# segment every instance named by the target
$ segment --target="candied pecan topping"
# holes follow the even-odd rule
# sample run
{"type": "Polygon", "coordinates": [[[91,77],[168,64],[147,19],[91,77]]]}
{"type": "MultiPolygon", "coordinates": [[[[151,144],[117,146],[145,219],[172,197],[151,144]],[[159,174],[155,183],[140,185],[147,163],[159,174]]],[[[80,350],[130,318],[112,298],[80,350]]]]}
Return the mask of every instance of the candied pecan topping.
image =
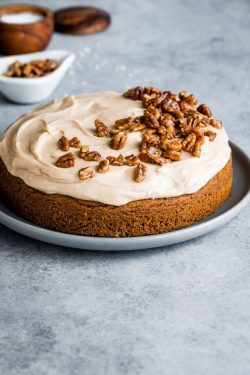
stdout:
{"type": "Polygon", "coordinates": [[[134,100],[141,100],[144,93],[144,88],[140,87],[142,86],[138,86],[136,87],[135,87],[126,91],[123,95],[124,97],[134,100]]]}
{"type": "Polygon", "coordinates": [[[61,150],[64,151],[68,151],[69,149],[69,141],[67,137],[63,136],[58,140],[58,145],[61,150]]]}
{"type": "MultiPolygon", "coordinates": [[[[164,91],[151,87],[142,87],[138,86],[127,91],[123,96],[133,100],[141,100],[144,111],[143,115],[135,117],[130,116],[126,118],[117,119],[114,124],[113,128],[109,130],[107,126],[99,119],[94,120],[95,128],[95,134],[99,137],[111,136],[110,147],[116,150],[122,149],[125,145],[128,136],[128,132],[141,132],[141,141],[139,145],[139,156],[132,154],[124,157],[121,153],[118,157],[110,156],[102,160],[99,152],[89,150],[89,146],[85,145],[81,146],[78,138],[74,137],[69,141],[67,137],[63,136],[58,140],[58,145],[61,150],[68,151],[69,147],[73,147],[80,148],[79,152],[79,156],[87,161],[99,161],[97,168],[98,173],[105,173],[109,170],[109,166],[136,166],[135,171],[134,180],[139,183],[145,179],[147,172],[147,167],[140,162],[142,162],[160,165],[180,160],[182,150],[187,152],[196,157],[200,157],[201,149],[206,137],[212,142],[216,137],[217,133],[210,130],[211,126],[218,129],[222,128],[222,123],[212,117],[212,113],[209,107],[205,104],[198,105],[195,96],[186,91],[182,91],[177,95],[169,91],[164,91]]],[[[71,152],[60,157],[54,164],[61,168],[66,168],[74,166],[75,160],[75,155],[71,152]]],[[[79,178],[83,180],[93,177],[94,173],[93,168],[87,167],[79,170],[79,178]]],[[[18,75],[19,63],[15,63],[15,68],[18,75]]],[[[28,75],[29,67],[26,65],[25,70],[28,75]]],[[[37,69],[40,69],[39,64],[36,65],[37,69]]]]}
{"type": "Polygon", "coordinates": [[[121,131],[128,130],[131,126],[133,121],[132,117],[128,117],[128,118],[119,119],[115,121],[115,123],[114,128],[119,130],[121,131]]]}
{"type": "Polygon", "coordinates": [[[147,173],[147,168],[146,166],[142,164],[138,164],[135,169],[134,180],[135,181],[138,183],[142,182],[146,177],[147,173]]]}
{"type": "Polygon", "coordinates": [[[178,96],[179,96],[180,99],[185,99],[189,97],[190,95],[190,93],[188,91],[184,90],[180,92],[178,96]]]}
{"type": "Polygon", "coordinates": [[[87,161],[99,161],[101,158],[101,154],[99,152],[95,151],[87,151],[84,156],[83,159],[87,161]]]}
{"type": "Polygon", "coordinates": [[[82,145],[80,149],[79,154],[80,158],[84,159],[84,158],[86,154],[89,150],[89,146],[87,145],[82,145]]]}
{"type": "Polygon", "coordinates": [[[79,176],[80,180],[85,180],[93,177],[94,175],[94,170],[90,167],[86,167],[79,170],[79,176]]]}
{"type": "Polygon", "coordinates": [[[207,128],[203,123],[200,123],[200,124],[196,126],[193,128],[193,132],[198,136],[202,136],[203,135],[207,128]]]}
{"type": "Polygon", "coordinates": [[[181,110],[175,109],[170,112],[174,118],[178,120],[178,119],[182,119],[184,116],[183,112],[179,111],[181,110]]]}
{"type": "Polygon", "coordinates": [[[151,95],[153,94],[161,96],[163,93],[163,91],[157,88],[153,87],[145,87],[144,89],[146,94],[151,95]]]}
{"type": "Polygon", "coordinates": [[[160,95],[156,93],[154,93],[150,95],[148,94],[144,94],[142,100],[143,106],[146,108],[151,105],[155,107],[157,107],[161,105],[162,101],[162,96],[158,96],[160,95]]]}
{"type": "Polygon", "coordinates": [[[171,99],[175,101],[179,101],[179,99],[178,95],[177,95],[170,91],[165,91],[163,92],[164,98],[164,99],[166,98],[171,99]]]}
{"type": "Polygon", "coordinates": [[[152,104],[150,105],[146,108],[144,112],[144,116],[147,116],[151,114],[152,115],[157,119],[159,119],[160,115],[161,115],[161,111],[160,108],[158,108],[154,107],[152,104]]]}
{"type": "Polygon", "coordinates": [[[157,130],[158,134],[161,135],[166,135],[167,134],[167,130],[166,127],[160,125],[158,129],[157,130]]]}
{"type": "Polygon", "coordinates": [[[55,166],[59,167],[60,168],[69,168],[74,166],[75,162],[75,156],[74,154],[70,152],[58,158],[59,159],[55,162],[55,166]]]}
{"type": "Polygon", "coordinates": [[[99,137],[103,137],[108,136],[109,132],[108,128],[101,120],[97,119],[94,122],[96,130],[95,131],[95,135],[99,137]]]}
{"type": "Polygon", "coordinates": [[[144,120],[144,124],[149,128],[153,128],[154,129],[159,127],[160,125],[159,126],[159,121],[157,120],[157,116],[156,118],[153,114],[150,113],[147,113],[145,116],[144,120]]]}
{"type": "Polygon", "coordinates": [[[210,118],[212,117],[212,113],[209,107],[207,107],[209,106],[205,104],[201,104],[197,107],[197,111],[201,113],[210,118]]]}
{"type": "Polygon", "coordinates": [[[181,158],[181,151],[178,151],[169,149],[167,150],[163,153],[163,157],[169,159],[173,161],[179,161],[181,158]]]}
{"type": "Polygon", "coordinates": [[[156,130],[154,129],[148,129],[143,133],[142,140],[142,144],[144,144],[148,146],[155,146],[159,145],[160,141],[160,138],[158,134],[156,134],[156,130]]]}
{"type": "Polygon", "coordinates": [[[130,128],[130,130],[129,128],[130,132],[136,132],[144,130],[146,127],[146,125],[142,123],[134,123],[130,128]]]}
{"type": "Polygon", "coordinates": [[[188,134],[184,140],[183,139],[182,148],[183,150],[191,153],[193,152],[194,147],[196,140],[196,136],[193,132],[189,134],[188,134]]]}
{"type": "Polygon", "coordinates": [[[128,136],[126,131],[122,131],[124,132],[120,132],[112,137],[110,144],[111,148],[115,150],[118,150],[123,148],[124,147],[128,136]]]}
{"type": "Polygon", "coordinates": [[[203,133],[205,134],[204,135],[208,137],[210,142],[211,141],[212,141],[216,138],[217,134],[217,133],[211,131],[207,131],[203,133]]]}
{"type": "Polygon", "coordinates": [[[165,112],[170,112],[171,114],[171,111],[176,110],[180,110],[180,108],[178,102],[174,100],[167,98],[162,102],[162,110],[165,112]]]}
{"type": "Polygon", "coordinates": [[[124,161],[123,159],[123,155],[121,154],[120,153],[118,157],[110,156],[107,157],[107,158],[109,161],[110,165],[115,166],[122,166],[124,161]]]}
{"type": "Polygon", "coordinates": [[[176,134],[175,129],[175,124],[171,115],[167,114],[161,116],[160,121],[160,125],[161,125],[159,129],[158,128],[158,133],[161,134],[168,134],[166,135],[170,138],[174,138],[176,134]],[[161,130],[160,132],[160,128],[163,128],[167,131],[161,130]]]}
{"type": "Polygon", "coordinates": [[[71,147],[80,148],[81,146],[80,141],[77,137],[73,137],[73,138],[69,140],[69,146],[71,147]]]}
{"type": "Polygon", "coordinates": [[[110,129],[109,133],[110,137],[112,137],[117,134],[121,132],[121,130],[113,128],[114,129],[110,129]]]}
{"type": "Polygon", "coordinates": [[[201,151],[201,147],[204,142],[204,136],[200,136],[202,137],[197,137],[194,146],[192,153],[192,155],[196,157],[200,157],[201,151]]]}
{"type": "Polygon", "coordinates": [[[145,151],[140,152],[139,157],[140,160],[144,162],[149,163],[161,165],[168,163],[169,161],[165,158],[157,154],[154,154],[144,150],[145,151]]]}
{"type": "Polygon", "coordinates": [[[196,105],[185,100],[182,100],[179,102],[180,110],[184,113],[190,110],[194,110],[196,109],[196,105]]]}
{"type": "Polygon", "coordinates": [[[177,125],[180,130],[180,131],[183,135],[188,134],[193,130],[192,126],[194,122],[194,119],[191,117],[187,117],[178,121],[177,125]]]}
{"type": "Polygon", "coordinates": [[[215,128],[221,129],[222,127],[222,122],[218,120],[212,118],[210,122],[210,125],[215,128]]]}
{"type": "MultiPolygon", "coordinates": [[[[110,147],[115,150],[119,150],[123,148],[126,142],[128,136],[128,132],[142,132],[141,141],[139,145],[139,156],[133,154],[126,156],[124,161],[122,153],[117,157],[113,156],[109,156],[105,159],[100,161],[97,170],[102,173],[107,172],[109,165],[116,166],[121,166],[125,164],[129,166],[136,166],[137,170],[143,170],[144,166],[139,161],[161,165],[182,159],[181,158],[181,151],[183,150],[197,157],[200,156],[202,144],[204,143],[205,135],[212,142],[218,134],[210,130],[211,126],[218,128],[222,128],[222,123],[212,117],[212,113],[209,107],[205,104],[198,105],[196,97],[187,91],[182,91],[177,95],[169,91],[163,91],[153,87],[144,87],[138,86],[126,91],[122,96],[134,100],[141,100],[144,111],[142,116],[122,118],[115,121],[113,128],[109,131],[107,126],[100,119],[95,119],[96,135],[101,137],[109,135],[111,138],[110,143],[110,147]]],[[[89,151],[88,146],[83,146],[80,151],[79,155],[86,160],[100,160],[101,156],[97,151],[89,151]]],[[[60,141],[61,147],[64,147],[64,141],[60,141]]]]}
{"type": "Polygon", "coordinates": [[[169,150],[180,151],[182,147],[182,140],[180,139],[174,138],[176,139],[170,139],[166,137],[162,139],[161,144],[161,149],[165,150],[169,150]]]}
{"type": "Polygon", "coordinates": [[[132,155],[129,155],[125,157],[127,165],[130,166],[135,166],[139,164],[140,162],[140,161],[139,157],[134,155],[135,154],[130,154],[132,155]]]}
{"type": "Polygon", "coordinates": [[[98,167],[97,166],[97,171],[100,173],[106,173],[109,169],[109,161],[108,159],[104,159],[100,161],[98,167]]]}

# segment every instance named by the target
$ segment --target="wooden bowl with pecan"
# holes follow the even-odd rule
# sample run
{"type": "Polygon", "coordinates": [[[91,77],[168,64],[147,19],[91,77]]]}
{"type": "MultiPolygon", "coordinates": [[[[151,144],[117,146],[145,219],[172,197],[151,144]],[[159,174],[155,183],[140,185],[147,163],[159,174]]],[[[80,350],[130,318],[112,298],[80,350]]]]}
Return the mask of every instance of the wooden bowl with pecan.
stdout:
{"type": "Polygon", "coordinates": [[[53,13],[49,9],[35,5],[21,4],[15,4],[13,5],[5,5],[0,7],[0,53],[6,55],[14,55],[40,51],[46,48],[51,38],[54,28],[54,24],[53,13]],[[27,16],[30,16],[28,20],[27,16]],[[22,19],[22,14],[23,16],[23,22],[22,19]]]}

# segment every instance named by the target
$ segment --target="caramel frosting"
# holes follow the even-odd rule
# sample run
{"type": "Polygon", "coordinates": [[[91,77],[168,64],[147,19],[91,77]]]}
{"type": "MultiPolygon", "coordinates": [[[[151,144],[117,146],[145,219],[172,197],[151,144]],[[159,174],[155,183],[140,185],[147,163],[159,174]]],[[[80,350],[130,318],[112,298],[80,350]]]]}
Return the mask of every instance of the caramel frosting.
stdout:
{"type": "MultiPolygon", "coordinates": [[[[120,166],[111,166],[108,172],[104,174],[96,172],[93,178],[83,181],[79,179],[78,174],[79,169],[90,166],[95,169],[99,162],[87,161],[76,157],[75,164],[72,168],[58,168],[54,164],[57,159],[64,154],[58,147],[58,139],[64,135],[68,138],[78,137],[83,145],[89,145],[91,150],[98,151],[103,158],[110,156],[117,156],[121,153],[125,156],[133,154],[137,155],[141,136],[140,132],[128,133],[128,139],[123,149],[116,151],[109,147],[110,138],[105,137],[101,138],[95,136],[94,120],[99,119],[109,126],[113,125],[116,119],[130,116],[134,117],[142,115],[144,110],[140,101],[127,99],[114,92],[99,92],[67,97],[57,101],[52,101],[45,105],[38,107],[20,118],[8,128],[0,138],[0,155],[10,174],[20,178],[29,186],[48,194],[61,194],[84,200],[89,200],[117,206],[141,199],[173,197],[197,192],[202,187],[225,166],[229,159],[231,152],[228,142],[228,137],[224,129],[213,129],[218,135],[213,142],[209,142],[207,136],[203,145],[200,159],[182,151],[182,160],[161,166],[153,164],[147,164],[148,172],[144,181],[139,184],[133,180],[134,168],[126,165],[120,166]]],[[[77,154],[80,150],[73,148],[69,151],[77,154]]]]}

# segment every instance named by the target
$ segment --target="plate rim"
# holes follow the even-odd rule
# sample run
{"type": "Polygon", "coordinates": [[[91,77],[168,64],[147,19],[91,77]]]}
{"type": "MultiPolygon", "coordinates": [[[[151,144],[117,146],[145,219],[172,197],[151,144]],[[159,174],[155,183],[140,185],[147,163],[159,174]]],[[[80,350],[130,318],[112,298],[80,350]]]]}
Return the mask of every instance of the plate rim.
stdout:
{"type": "MultiPolygon", "coordinates": [[[[238,214],[247,204],[250,196],[250,185],[244,195],[235,205],[219,215],[206,221],[198,222],[188,227],[165,233],[151,235],[128,237],[104,237],[82,236],[55,231],[30,223],[25,219],[13,217],[1,210],[1,205],[5,206],[0,198],[0,223],[14,231],[31,238],[52,244],[85,250],[108,251],[133,250],[130,247],[134,250],[155,248],[185,241],[198,237],[217,228],[218,221],[225,224],[238,214]],[[170,239],[163,245],[161,240],[166,241],[166,238],[170,239]],[[156,243],[155,245],[151,244],[153,239],[156,243]],[[68,243],[72,241],[76,243],[73,245],[68,243]],[[119,249],[115,250],[113,246],[117,246],[119,249]],[[46,238],[42,239],[43,235],[46,238]],[[18,227],[20,225],[20,231],[18,227]]],[[[250,169],[250,161],[247,154],[241,148],[231,141],[230,145],[233,151],[240,155],[250,169]]]]}

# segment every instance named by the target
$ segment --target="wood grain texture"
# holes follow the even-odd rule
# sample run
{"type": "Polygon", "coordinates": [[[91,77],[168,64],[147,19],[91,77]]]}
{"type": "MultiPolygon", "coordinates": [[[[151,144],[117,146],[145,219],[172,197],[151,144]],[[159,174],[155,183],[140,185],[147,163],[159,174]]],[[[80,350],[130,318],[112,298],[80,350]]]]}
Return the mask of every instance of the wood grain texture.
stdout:
{"type": "Polygon", "coordinates": [[[47,8],[34,5],[26,5],[20,4],[18,5],[8,5],[0,7],[0,15],[6,14],[26,12],[30,12],[42,14],[44,17],[42,20],[28,24],[15,24],[5,23],[0,21],[0,53],[7,55],[24,54],[44,50],[47,46],[53,33],[54,27],[53,13],[47,8]]]}
{"type": "Polygon", "coordinates": [[[82,35],[87,35],[97,33],[103,31],[109,27],[111,20],[110,15],[105,11],[99,8],[83,6],[84,7],[73,7],[61,9],[55,12],[55,30],[59,32],[82,35]]]}

